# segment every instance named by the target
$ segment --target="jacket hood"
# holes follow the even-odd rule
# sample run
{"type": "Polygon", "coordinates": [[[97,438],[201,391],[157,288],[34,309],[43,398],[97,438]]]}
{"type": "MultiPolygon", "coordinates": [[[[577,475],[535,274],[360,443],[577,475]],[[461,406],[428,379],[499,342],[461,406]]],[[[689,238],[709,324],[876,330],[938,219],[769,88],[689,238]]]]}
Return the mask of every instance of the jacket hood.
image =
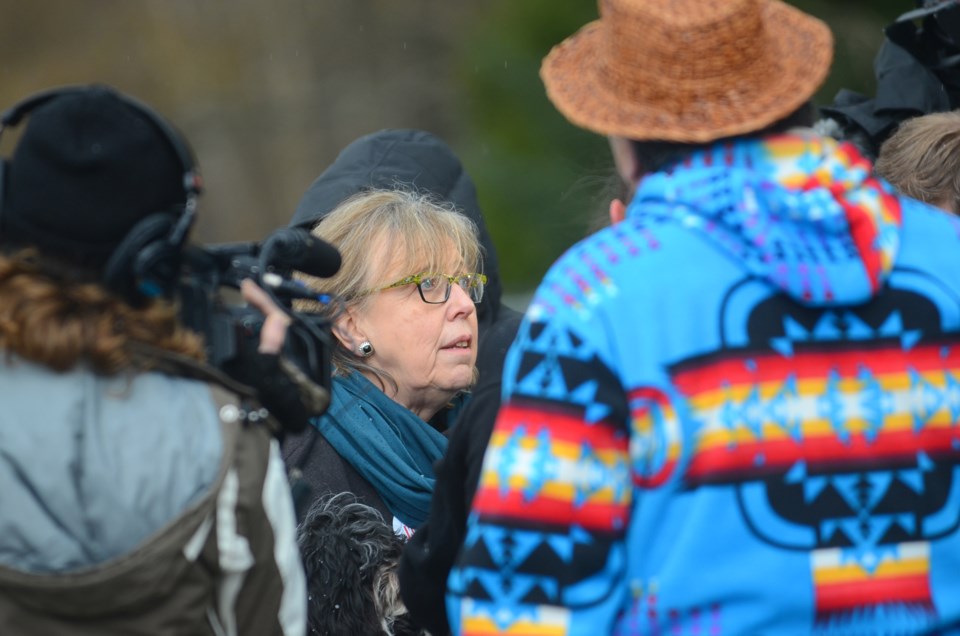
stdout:
{"type": "Polygon", "coordinates": [[[857,152],[853,145],[803,132],[756,139],[743,139],[721,144],[695,154],[664,172],[649,175],[642,180],[627,215],[669,217],[703,233],[710,240],[745,264],[755,276],[764,278],[801,303],[820,306],[860,304],[870,299],[883,284],[894,264],[900,241],[901,213],[899,200],[890,185],[872,175],[872,164],[857,152]]]}
{"type": "Polygon", "coordinates": [[[4,453],[0,454],[0,489],[3,493],[0,520],[0,596],[17,596],[24,605],[39,607],[55,601],[58,616],[106,616],[145,604],[170,591],[177,578],[162,578],[157,572],[173,572],[175,560],[192,532],[215,506],[216,486],[226,469],[225,445],[217,410],[206,384],[155,373],[102,377],[81,366],[60,374],[13,356],[0,362],[0,392],[4,406],[0,414],[4,453]],[[155,569],[141,567],[146,563],[157,564],[155,569]]]}
{"type": "Polygon", "coordinates": [[[489,277],[484,300],[477,306],[478,318],[481,324],[493,321],[499,311],[502,291],[496,252],[479,207],[474,183],[453,151],[445,142],[428,132],[410,129],[386,129],[361,137],[344,148],[333,163],[310,185],[297,207],[289,226],[310,229],[345,199],[364,190],[380,188],[412,188],[430,193],[442,200],[454,204],[459,212],[472,219],[477,226],[484,253],[484,273],[489,277]]]}

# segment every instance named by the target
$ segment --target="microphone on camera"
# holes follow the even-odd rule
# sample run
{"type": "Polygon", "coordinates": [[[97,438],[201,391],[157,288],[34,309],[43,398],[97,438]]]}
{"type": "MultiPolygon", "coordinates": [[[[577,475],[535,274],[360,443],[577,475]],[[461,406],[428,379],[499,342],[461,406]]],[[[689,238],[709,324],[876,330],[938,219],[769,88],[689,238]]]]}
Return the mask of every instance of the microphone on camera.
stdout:
{"type": "Polygon", "coordinates": [[[302,281],[286,279],[277,273],[267,272],[262,275],[261,282],[262,286],[275,291],[285,298],[292,299],[300,299],[311,300],[323,304],[329,303],[333,297],[328,294],[319,294],[311,289],[302,281]]]}
{"type": "Polygon", "coordinates": [[[335,275],[341,266],[341,255],[332,245],[315,237],[302,228],[283,228],[270,235],[264,242],[260,250],[261,260],[264,264],[278,266],[285,269],[296,270],[315,277],[325,278],[335,275]]]}

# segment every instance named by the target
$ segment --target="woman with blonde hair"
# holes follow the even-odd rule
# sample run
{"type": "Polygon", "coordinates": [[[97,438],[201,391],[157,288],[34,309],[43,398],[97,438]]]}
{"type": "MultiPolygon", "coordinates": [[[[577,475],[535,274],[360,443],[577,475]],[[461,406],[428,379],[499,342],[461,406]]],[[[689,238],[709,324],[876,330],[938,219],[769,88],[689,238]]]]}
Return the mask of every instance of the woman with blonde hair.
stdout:
{"type": "MultiPolygon", "coordinates": [[[[344,300],[342,310],[333,315],[335,336],[333,396],[329,412],[313,421],[316,431],[289,441],[284,452],[289,463],[303,464],[303,473],[315,496],[349,490],[399,525],[414,529],[426,519],[434,481],[433,464],[446,450],[445,426],[475,380],[477,345],[476,304],[482,300],[486,277],[480,272],[481,254],[475,225],[467,218],[421,194],[399,190],[371,190],[349,198],[319,222],[311,233],[338,248],[344,261],[337,275],[326,279],[301,277],[315,293],[332,295],[344,300]]],[[[300,311],[331,312],[330,307],[303,300],[300,311]]]]}

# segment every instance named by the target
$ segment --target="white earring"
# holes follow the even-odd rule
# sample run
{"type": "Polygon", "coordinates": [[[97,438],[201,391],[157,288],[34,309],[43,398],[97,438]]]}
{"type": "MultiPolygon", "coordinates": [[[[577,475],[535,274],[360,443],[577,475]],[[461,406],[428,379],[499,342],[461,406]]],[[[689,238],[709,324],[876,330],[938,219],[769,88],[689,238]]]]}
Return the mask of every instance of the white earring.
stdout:
{"type": "Polygon", "coordinates": [[[368,341],[363,341],[357,346],[357,351],[360,356],[364,358],[370,357],[374,352],[373,345],[368,341]]]}

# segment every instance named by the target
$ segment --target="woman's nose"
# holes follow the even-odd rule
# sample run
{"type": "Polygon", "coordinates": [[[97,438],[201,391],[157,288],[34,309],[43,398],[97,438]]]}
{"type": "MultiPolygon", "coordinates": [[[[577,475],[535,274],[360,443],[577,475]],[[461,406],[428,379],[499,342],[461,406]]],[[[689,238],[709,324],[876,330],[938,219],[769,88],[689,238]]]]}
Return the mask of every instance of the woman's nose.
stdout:
{"type": "Polygon", "coordinates": [[[454,284],[451,288],[450,296],[447,303],[451,319],[461,316],[468,316],[476,311],[475,304],[467,291],[463,289],[460,285],[454,284]]]}

